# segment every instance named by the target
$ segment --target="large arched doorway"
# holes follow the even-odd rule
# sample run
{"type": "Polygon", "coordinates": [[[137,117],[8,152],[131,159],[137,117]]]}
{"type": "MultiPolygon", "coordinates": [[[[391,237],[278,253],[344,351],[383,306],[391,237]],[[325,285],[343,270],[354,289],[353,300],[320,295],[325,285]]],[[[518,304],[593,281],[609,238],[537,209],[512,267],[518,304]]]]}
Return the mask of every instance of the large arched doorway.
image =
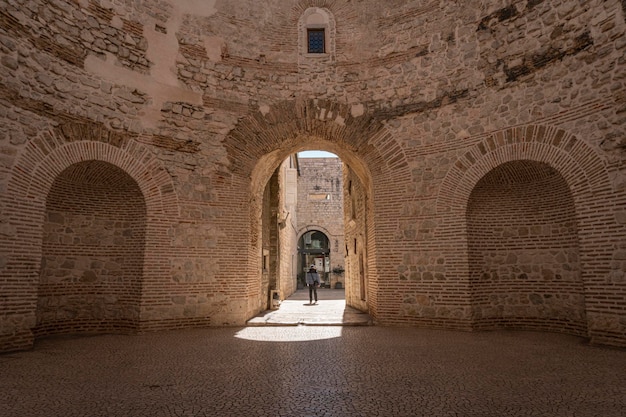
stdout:
{"type": "Polygon", "coordinates": [[[519,160],[504,163],[493,169],[478,182],[471,194],[467,208],[470,277],[474,322],[477,328],[502,327],[528,328],[586,334],[584,291],[579,256],[578,235],[573,197],[566,182],[559,172],[547,164],[526,160],[519,160]]]}
{"type": "Polygon", "coordinates": [[[269,154],[260,160],[253,176],[253,190],[263,185],[262,199],[256,200],[259,212],[258,226],[253,224],[253,230],[257,229],[259,238],[252,242],[259,242],[260,272],[259,310],[270,308],[276,291],[283,298],[287,298],[303,285],[305,270],[313,263],[322,276],[323,287],[346,292],[342,296],[348,306],[368,312],[367,245],[367,234],[368,210],[365,206],[369,200],[367,196],[369,188],[362,184],[362,175],[368,178],[362,162],[353,155],[335,146],[317,148],[333,153],[340,166],[337,174],[327,181],[315,174],[317,180],[310,183],[291,194],[289,187],[290,181],[297,183],[298,168],[293,156],[303,149],[302,145],[291,152],[269,154]],[[306,200],[306,220],[298,222],[297,201],[306,200]],[[338,201],[342,201],[337,212],[331,210],[331,206],[338,201]],[[336,222],[341,224],[341,231],[337,232],[336,222]],[[269,176],[270,166],[273,170],[269,176]]]}
{"type": "Polygon", "coordinates": [[[74,164],[65,169],[54,181],[47,197],[44,223],[41,267],[36,318],[35,336],[64,333],[115,331],[125,331],[136,329],[139,322],[146,225],[146,203],[138,184],[123,170],[107,162],[93,160],[74,164]]]}

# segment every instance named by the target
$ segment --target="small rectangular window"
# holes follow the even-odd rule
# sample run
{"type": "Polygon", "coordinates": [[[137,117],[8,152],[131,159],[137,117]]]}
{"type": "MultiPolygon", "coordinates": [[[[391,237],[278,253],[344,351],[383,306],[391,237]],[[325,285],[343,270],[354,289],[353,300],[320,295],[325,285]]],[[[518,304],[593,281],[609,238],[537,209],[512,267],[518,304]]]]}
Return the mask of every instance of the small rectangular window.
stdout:
{"type": "Polygon", "coordinates": [[[322,54],[325,53],[325,29],[307,29],[308,43],[308,53],[318,53],[322,54]]]}
{"type": "Polygon", "coordinates": [[[325,193],[310,193],[309,196],[309,200],[312,201],[327,201],[331,200],[331,194],[325,193]]]}
{"type": "Polygon", "coordinates": [[[262,263],[263,272],[268,272],[269,270],[270,265],[269,264],[269,250],[265,250],[264,248],[263,252],[262,263]]]}

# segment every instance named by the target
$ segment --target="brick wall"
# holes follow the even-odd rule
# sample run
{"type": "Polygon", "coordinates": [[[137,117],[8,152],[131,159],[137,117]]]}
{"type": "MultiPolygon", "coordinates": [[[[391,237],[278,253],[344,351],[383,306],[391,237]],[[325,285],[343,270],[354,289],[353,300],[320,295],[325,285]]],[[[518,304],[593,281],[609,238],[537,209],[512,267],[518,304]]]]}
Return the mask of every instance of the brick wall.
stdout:
{"type": "Polygon", "coordinates": [[[579,255],[579,245],[574,202],[569,189],[563,178],[549,166],[527,161],[516,161],[500,165],[480,180],[472,192],[467,209],[469,260],[474,324],[477,328],[510,325],[559,331],[563,330],[584,335],[586,330],[584,292],[579,255]]]}
{"type": "Polygon", "coordinates": [[[71,333],[86,331],[137,330],[139,321],[145,241],[146,210],[142,195],[136,183],[120,169],[112,165],[98,161],[90,161],[74,165],[62,172],[55,181],[48,195],[44,225],[41,273],[38,295],[36,336],[54,333],[71,333]]]}
{"type": "MultiPolygon", "coordinates": [[[[592,0],[583,5],[568,0],[516,2],[381,2],[377,1],[219,2],[211,9],[188,2],[9,0],[0,11],[0,299],[0,350],[30,347],[38,327],[48,332],[81,330],[80,320],[55,329],[51,316],[87,306],[77,285],[67,306],[50,307],[63,296],[39,297],[42,276],[66,276],[50,231],[63,216],[62,185],[88,161],[98,161],[127,186],[124,196],[104,182],[92,190],[86,176],[73,175],[72,197],[85,211],[98,199],[95,190],[128,200],[106,213],[119,213],[119,224],[145,211],[144,249],[124,252],[123,262],[135,268],[143,250],[143,269],[128,272],[130,287],[120,287],[106,268],[96,270],[113,294],[136,291],[130,282],[143,282],[136,298],[97,301],[109,319],[106,325],[147,331],[187,326],[240,325],[267,305],[264,293],[268,287],[259,264],[264,245],[274,248],[278,283],[285,286],[287,227],[265,237],[264,190],[282,161],[303,149],[324,149],[337,154],[349,169],[358,205],[355,224],[346,224],[346,241],[357,239],[357,256],[347,259],[345,279],[350,304],[369,310],[379,323],[447,328],[536,328],[588,336],[593,342],[626,346],[626,139],[624,61],[626,24],[623,2],[592,0]],[[310,13],[319,13],[328,29],[330,50],[321,57],[303,53],[303,31],[310,13]],[[512,182],[510,188],[497,188],[503,171],[517,179],[540,173],[533,182],[512,182]],[[515,224],[517,232],[503,240],[493,237],[504,224],[515,224]],[[531,234],[536,226],[553,228],[553,233],[531,234]],[[365,272],[365,302],[361,297],[360,270],[365,272]],[[549,222],[530,208],[541,207],[549,222]],[[530,269],[525,282],[516,272],[530,269]],[[526,262],[529,253],[541,261],[526,262]]],[[[119,253],[92,253],[93,263],[120,264],[119,253]]],[[[128,228],[115,226],[102,235],[112,240],[128,228]]],[[[280,197],[265,209],[281,209],[280,197]]],[[[94,309],[76,317],[98,317],[94,309]]],[[[274,181],[280,196],[281,178],[274,181]]]]}

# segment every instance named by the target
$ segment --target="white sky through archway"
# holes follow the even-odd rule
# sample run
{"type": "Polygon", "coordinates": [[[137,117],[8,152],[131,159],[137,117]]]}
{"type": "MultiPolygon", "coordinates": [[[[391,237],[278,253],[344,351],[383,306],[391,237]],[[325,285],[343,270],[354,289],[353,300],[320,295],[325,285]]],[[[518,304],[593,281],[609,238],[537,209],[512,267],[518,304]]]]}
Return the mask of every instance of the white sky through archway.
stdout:
{"type": "Polygon", "coordinates": [[[325,151],[316,150],[312,150],[310,151],[306,151],[298,152],[298,157],[301,158],[337,158],[338,156],[332,153],[325,151]]]}

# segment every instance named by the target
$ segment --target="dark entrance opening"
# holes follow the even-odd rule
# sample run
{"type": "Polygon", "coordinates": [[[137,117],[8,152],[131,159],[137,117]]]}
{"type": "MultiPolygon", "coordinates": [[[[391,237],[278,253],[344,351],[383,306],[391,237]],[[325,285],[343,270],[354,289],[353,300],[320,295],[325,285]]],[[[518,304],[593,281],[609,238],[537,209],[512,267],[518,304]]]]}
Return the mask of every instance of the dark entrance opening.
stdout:
{"type": "Polygon", "coordinates": [[[331,288],[332,283],[331,280],[332,275],[330,272],[330,242],[327,236],[323,233],[319,231],[308,231],[301,236],[298,242],[298,251],[299,255],[298,268],[298,288],[304,287],[304,275],[306,270],[313,264],[319,273],[322,287],[331,288]]]}

